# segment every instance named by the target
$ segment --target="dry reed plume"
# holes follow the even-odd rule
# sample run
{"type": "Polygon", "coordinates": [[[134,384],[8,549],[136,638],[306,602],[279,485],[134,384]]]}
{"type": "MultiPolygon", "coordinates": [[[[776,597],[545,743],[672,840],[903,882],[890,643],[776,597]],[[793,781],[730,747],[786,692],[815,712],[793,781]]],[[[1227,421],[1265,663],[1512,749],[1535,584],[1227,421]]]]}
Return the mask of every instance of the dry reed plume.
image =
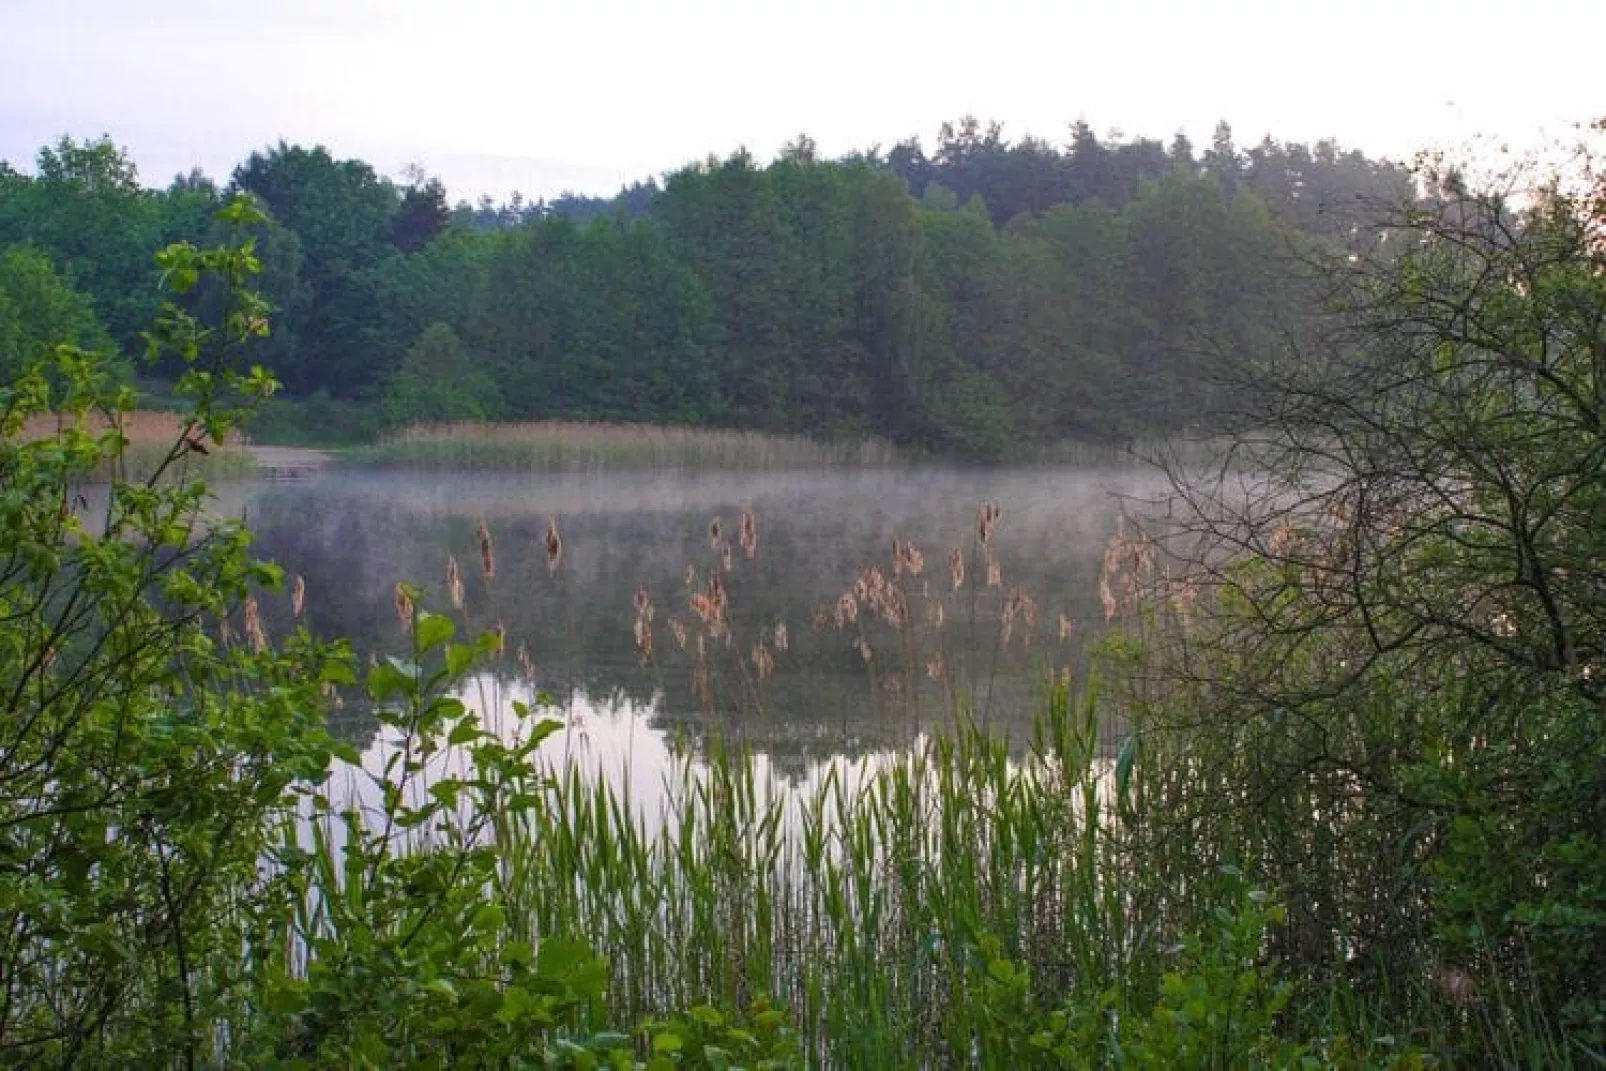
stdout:
{"type": "Polygon", "coordinates": [[[454,554],[447,554],[446,582],[449,598],[453,608],[462,611],[465,606],[465,593],[459,564],[454,554]]]}
{"type": "Polygon", "coordinates": [[[563,551],[563,544],[556,517],[550,517],[545,538],[545,551],[549,574],[555,574],[561,562],[563,551]]]}
{"type": "Polygon", "coordinates": [[[483,579],[489,584],[495,577],[495,559],[492,539],[485,521],[481,520],[478,525],[476,535],[481,562],[483,579]]]}
{"type": "Polygon", "coordinates": [[[398,583],[395,588],[394,595],[394,608],[403,631],[410,633],[413,627],[414,611],[414,603],[403,584],[398,583]]]}

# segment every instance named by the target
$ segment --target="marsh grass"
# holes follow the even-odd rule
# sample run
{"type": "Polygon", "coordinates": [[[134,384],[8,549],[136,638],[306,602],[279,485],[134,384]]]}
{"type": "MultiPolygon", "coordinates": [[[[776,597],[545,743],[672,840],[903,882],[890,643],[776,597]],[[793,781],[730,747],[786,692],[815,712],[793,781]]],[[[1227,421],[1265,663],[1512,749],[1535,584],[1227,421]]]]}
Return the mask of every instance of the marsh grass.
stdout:
{"type": "Polygon", "coordinates": [[[826,467],[869,467],[893,464],[898,458],[890,445],[874,439],[828,443],[797,436],[770,435],[756,432],[662,426],[553,421],[528,423],[454,423],[414,425],[376,444],[355,449],[344,457],[355,465],[493,470],[559,471],[621,469],[700,469],[771,470],[826,467]]]}
{"type": "MultiPolygon", "coordinates": [[[[98,467],[92,475],[101,479],[115,478],[144,483],[157,470],[165,466],[164,479],[242,480],[254,476],[258,470],[249,453],[237,442],[219,444],[198,434],[191,434],[181,413],[153,410],[134,410],[119,414],[116,427],[126,441],[119,454],[98,467]]],[[[63,417],[40,413],[24,423],[17,441],[35,441],[56,437],[65,426],[63,417]]],[[[113,432],[113,422],[101,413],[89,416],[83,430],[96,437],[113,432]]]]}
{"type": "Polygon", "coordinates": [[[688,758],[665,776],[669,807],[649,818],[627,792],[572,761],[551,766],[550,806],[497,824],[497,846],[507,882],[534,933],[583,933],[614,966],[610,996],[613,1019],[627,1022],[670,1008],[706,1004],[740,1008],[762,994],[790,1007],[812,1062],[848,1067],[960,1063],[985,1023],[985,958],[998,955],[1030,968],[1040,997],[1051,1003],[1070,988],[1139,990],[1156,985],[1160,935],[1127,900],[1118,838],[1099,796],[1110,765],[1098,755],[1092,703],[1059,707],[1045,712],[1029,752],[1021,759],[971,721],[922,739],[906,754],[830,765],[804,786],[777,782],[751,752],[715,744],[703,760],[688,758]]]}
{"type": "MultiPolygon", "coordinates": [[[[630,753],[600,762],[562,730],[535,754],[514,795],[534,805],[458,811],[408,834],[405,852],[492,845],[495,870],[484,877],[506,922],[496,941],[525,947],[579,935],[607,963],[606,1003],[574,1026],[643,1023],[688,1007],[739,1009],[770,1001],[787,1010],[809,1067],[1017,1067],[1121,1064],[1127,1051],[1136,1066],[1438,1066],[1431,1052],[1484,1055],[1497,1062],[1559,1067],[1584,1058],[1515,992],[1491,986],[1475,1006],[1425,973],[1411,993],[1357,992],[1337,974],[1293,981],[1278,975],[1281,908],[1260,908],[1287,890],[1254,887],[1254,845],[1206,819],[1180,830],[1171,816],[1224,782],[1214,759],[1177,734],[1143,734],[1136,711],[1162,697],[1046,671],[1029,735],[1012,740],[990,726],[963,679],[951,650],[954,629],[1006,644],[1035,623],[1030,594],[999,582],[999,509],[980,509],[972,539],[928,575],[921,551],[899,540],[887,568],[868,565],[818,624],[845,647],[873,643],[897,672],[941,682],[932,709],[910,688],[891,705],[915,730],[906,750],[824,762],[790,779],[743,741],[742,720],[761,716],[766,661],[789,655],[787,634],[745,618],[727,583],[763,543],[755,516],[708,526],[713,565],[687,576],[688,611],[665,619],[642,588],[627,626],[649,671],[662,648],[682,652],[723,687],[705,686],[708,721],[698,747],[676,749],[652,798],[632,788],[630,753]],[[1111,719],[1112,700],[1135,716],[1111,719]]],[[[463,625],[492,637],[484,648],[503,667],[465,680],[461,698],[495,739],[517,740],[525,707],[542,707],[524,655],[510,657],[492,593],[483,607],[464,603],[458,557],[446,562],[447,594],[463,625]]],[[[1124,534],[1111,543],[1101,587],[1107,618],[1138,623],[1111,643],[1106,664],[1117,670],[1135,638],[1186,625],[1192,604],[1165,582],[1166,599],[1144,602],[1161,563],[1141,538],[1124,534]]],[[[317,903],[343,897],[338,837],[325,835],[312,849],[324,862],[317,903]]],[[[476,563],[489,592],[498,573],[496,533],[481,523],[461,560],[476,563]]],[[[385,743],[392,754],[421,754],[405,731],[385,743]]],[[[865,659],[874,694],[883,694],[881,669],[865,659]]],[[[420,780],[407,790],[423,806],[432,788],[420,780]]],[[[449,747],[431,761],[458,763],[449,747]]],[[[409,601],[402,622],[421,620],[409,601]]]]}

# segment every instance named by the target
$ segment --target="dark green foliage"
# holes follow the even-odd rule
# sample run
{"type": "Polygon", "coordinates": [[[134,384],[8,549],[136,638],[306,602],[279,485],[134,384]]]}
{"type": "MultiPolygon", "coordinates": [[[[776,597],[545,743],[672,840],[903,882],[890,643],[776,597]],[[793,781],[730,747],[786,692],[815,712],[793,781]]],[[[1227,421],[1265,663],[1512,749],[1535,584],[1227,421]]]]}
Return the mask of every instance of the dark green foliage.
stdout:
{"type": "Polygon", "coordinates": [[[1277,944],[1296,974],[1330,983],[1336,973],[1374,999],[1480,1017],[1493,1033],[1469,1032],[1466,1055],[1515,1062],[1515,1051],[1479,1052],[1512,1032],[1553,1040],[1570,1060],[1606,1051],[1606,789],[1605,590],[1606,453],[1600,391],[1606,325],[1605,200],[1596,171],[1525,186],[1521,174],[1486,193],[1450,180],[1391,220],[1391,241],[1330,262],[1332,343],[1244,368],[1241,465],[1265,478],[1250,490],[1232,478],[1181,481],[1173,540],[1197,600],[1189,628],[1154,635],[1141,721],[1186,753],[1189,772],[1163,804],[1190,842],[1234,847],[1287,896],[1289,923],[1277,944]]]}
{"type": "MultiPolygon", "coordinates": [[[[767,166],[744,153],[696,164],[608,199],[577,197],[447,207],[441,184],[415,169],[401,186],[361,162],[286,143],[255,153],[233,173],[231,188],[257,195],[270,215],[254,232],[275,329],[263,354],[297,397],[320,392],[385,413],[370,426],[404,417],[385,398],[421,333],[437,322],[455,331],[466,361],[495,388],[503,416],[719,426],[848,438],[876,435],[916,452],[986,460],[1027,456],[1064,439],[1119,442],[1212,425],[1220,354],[1264,355],[1308,304],[1287,282],[1286,253],[1304,241],[1364,250],[1372,240],[1369,198],[1396,198],[1406,188],[1402,171],[1324,142],[1312,148],[1269,141],[1245,154],[1224,127],[1200,159],[1186,142],[1100,139],[1085,122],[1073,126],[1063,147],[1030,137],[1011,143],[1000,126],[968,119],[944,127],[930,158],[915,141],[830,162],[803,136],[767,166]]],[[[160,239],[208,241],[220,191],[201,174],[180,175],[163,194],[140,189],[122,153],[106,141],[46,149],[36,177],[0,174],[0,243],[32,242],[82,294],[125,352],[138,352],[138,326],[152,309],[153,277],[138,253],[160,239]]],[[[175,377],[181,370],[170,357],[158,372],[175,377]]]]}
{"type": "Polygon", "coordinates": [[[27,369],[63,342],[86,349],[110,350],[112,344],[88,299],[55,271],[48,257],[34,247],[23,245],[0,250],[0,381],[14,381],[27,369]]]}
{"type": "Polygon", "coordinates": [[[426,328],[386,384],[382,404],[386,421],[398,425],[437,421],[480,421],[494,419],[501,411],[500,397],[493,382],[468,357],[455,332],[446,324],[436,323],[426,328]]]}

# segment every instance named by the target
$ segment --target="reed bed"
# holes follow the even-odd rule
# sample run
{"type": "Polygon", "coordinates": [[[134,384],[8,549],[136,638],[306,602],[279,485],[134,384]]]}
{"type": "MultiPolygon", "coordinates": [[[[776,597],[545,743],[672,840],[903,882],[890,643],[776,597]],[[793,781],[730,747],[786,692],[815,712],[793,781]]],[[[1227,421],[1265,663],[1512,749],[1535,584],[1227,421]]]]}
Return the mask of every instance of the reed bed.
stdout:
{"type": "Polygon", "coordinates": [[[751,753],[716,746],[705,762],[689,759],[665,778],[672,804],[662,816],[647,816],[626,791],[570,762],[552,764],[549,806],[497,824],[496,841],[514,917],[527,919],[533,934],[583,933],[613,966],[610,1018],[628,1023],[676,1006],[744,1007],[761,995],[789,1007],[812,1066],[958,1066],[989,1015],[987,961],[998,956],[1028,969],[1042,999],[1052,1005],[1073,988],[1094,995],[1113,987],[1153,988],[1159,933],[1125,896],[1120,839],[1099,791],[1110,771],[1097,749],[1091,703],[1045,715],[1028,756],[1013,761],[1004,742],[970,723],[925,739],[909,753],[876,765],[835,765],[811,786],[793,790],[764,776],[751,753]]]}
{"type": "MultiPolygon", "coordinates": [[[[804,1067],[1315,1066],[1437,1066],[1425,1049],[1399,1045],[1383,1025],[1414,1021],[1448,1051],[1486,1052],[1517,1037],[1538,1066],[1566,1066],[1570,1055],[1542,1020],[1514,1030],[1525,1004],[1503,1000],[1483,1023],[1435,993],[1428,974],[1414,991],[1363,995],[1339,978],[1295,979],[1278,974],[1279,890],[1253,886],[1257,845],[1206,812],[1183,827],[1173,819],[1190,805],[1234,790],[1217,757],[1173,733],[1112,734],[1111,707],[1136,710],[1155,697],[1048,674],[1026,740],[991,730],[960,688],[947,688],[948,718],[923,717],[907,750],[826,762],[793,781],[740,742],[742,689],[709,701],[705,744],[673,753],[652,800],[631,775],[632,749],[611,769],[564,745],[521,646],[518,673],[443,671],[430,678],[454,693],[417,692],[409,715],[383,719],[387,735],[365,756],[340,827],[330,813],[289,833],[318,860],[317,878],[296,895],[286,961],[310,978],[312,950],[342,947],[352,904],[368,894],[341,856],[376,819],[387,833],[366,859],[376,873],[408,861],[475,868],[467,902],[493,904],[492,931],[459,970],[463,977],[494,977],[505,951],[580,937],[607,975],[594,1007],[558,1025],[577,1037],[611,1024],[650,1024],[692,1008],[716,1016],[754,1007],[785,1009],[804,1067]]],[[[912,611],[901,583],[924,572],[921,553],[896,542],[891,580],[872,567],[839,599],[837,617],[862,624],[872,614],[897,630],[911,668],[923,661],[913,631],[943,618],[912,611]]],[[[745,512],[738,526],[709,525],[718,570],[690,592],[699,641],[674,640],[676,649],[749,648],[733,636],[722,576],[759,551],[757,522],[745,512]]],[[[504,660],[510,642],[488,607],[476,613],[463,594],[462,571],[477,568],[488,588],[498,572],[494,534],[482,522],[472,551],[447,560],[447,598],[470,632],[482,617],[480,652],[504,660]]],[[[1108,551],[1100,591],[1111,619],[1132,613],[1154,561],[1142,542],[1118,536],[1108,551]]],[[[955,598],[995,583],[997,506],[979,510],[974,544],[953,550],[942,585],[955,598]]],[[[412,637],[451,635],[400,586],[395,610],[412,637]]],[[[653,664],[655,608],[643,589],[636,598],[635,636],[643,667],[653,664]]],[[[1030,596],[1018,590],[1001,599],[1001,643],[1036,616],[1030,596]]],[[[789,643],[765,629],[748,657],[755,678],[789,643]]],[[[563,569],[563,542],[554,520],[544,550],[550,570],[563,569]]],[[[392,660],[389,675],[417,665],[392,660]]]]}
{"type": "MultiPolygon", "coordinates": [[[[251,478],[258,470],[249,452],[237,440],[221,444],[189,430],[181,413],[153,410],[134,410],[118,415],[116,426],[127,442],[116,465],[102,465],[95,473],[96,478],[117,478],[143,482],[172,457],[167,475],[192,479],[219,480],[251,478]],[[185,437],[195,444],[174,455],[174,447],[185,437]]],[[[38,414],[25,422],[18,441],[34,441],[55,436],[68,427],[71,421],[65,416],[38,414]]],[[[112,431],[114,425],[108,415],[97,413],[89,415],[83,429],[96,437],[112,431]]]]}
{"type": "Polygon", "coordinates": [[[380,442],[351,451],[345,458],[352,463],[377,466],[498,470],[560,471],[622,469],[705,469],[772,470],[825,467],[872,467],[894,464],[898,457],[890,445],[876,438],[826,443],[803,437],[717,429],[580,422],[545,421],[524,423],[447,423],[414,425],[380,442]]]}

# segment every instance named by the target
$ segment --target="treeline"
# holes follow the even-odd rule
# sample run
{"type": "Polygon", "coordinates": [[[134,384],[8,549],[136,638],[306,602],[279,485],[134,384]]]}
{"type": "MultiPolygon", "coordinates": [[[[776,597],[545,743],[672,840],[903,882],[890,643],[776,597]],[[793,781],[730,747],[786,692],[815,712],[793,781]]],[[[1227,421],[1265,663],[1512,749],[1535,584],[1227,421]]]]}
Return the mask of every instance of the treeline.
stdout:
{"type": "Polygon", "coordinates": [[[822,435],[879,435],[921,451],[999,459],[1057,439],[1111,440],[1200,426],[1213,407],[1211,363],[1218,354],[1253,355],[1281,345],[1304,303],[1286,267],[1303,243],[1367,243],[1366,205],[1400,199],[1410,185],[1404,169],[1323,143],[1311,147],[1268,141],[1242,152],[1224,124],[1203,153],[1186,141],[1100,139],[1080,123],[1062,148],[968,120],[944,129],[929,156],[916,141],[827,161],[802,137],[766,166],[743,151],[623,190],[617,198],[450,205],[441,184],[417,171],[396,183],[362,162],[283,142],[246,159],[223,186],[195,172],[158,191],[142,187],[129,160],[109,139],[44,148],[31,177],[0,164],[0,370],[11,375],[42,340],[67,338],[136,355],[158,292],[147,250],[176,239],[211,240],[215,209],[235,191],[255,194],[271,215],[256,235],[263,291],[276,309],[274,332],[259,355],[293,395],[360,403],[378,426],[427,419],[565,418],[731,426],[822,435]]]}

